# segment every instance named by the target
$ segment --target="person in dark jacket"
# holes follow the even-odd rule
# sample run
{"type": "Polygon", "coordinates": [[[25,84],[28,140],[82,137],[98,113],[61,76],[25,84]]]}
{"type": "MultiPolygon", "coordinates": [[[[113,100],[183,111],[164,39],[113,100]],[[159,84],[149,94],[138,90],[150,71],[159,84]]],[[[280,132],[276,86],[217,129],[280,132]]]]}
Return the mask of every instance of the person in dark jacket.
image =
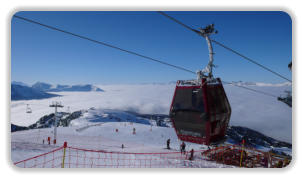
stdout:
{"type": "Polygon", "coordinates": [[[170,149],[170,139],[168,139],[167,142],[167,149],[170,149]]]}
{"type": "Polygon", "coordinates": [[[182,155],[182,153],[185,154],[186,150],[185,152],[186,144],[183,142],[185,141],[183,141],[180,147],[181,153],[182,155]]]}
{"type": "Polygon", "coordinates": [[[193,148],[190,152],[190,155],[189,160],[193,160],[194,158],[194,150],[193,148]]]}

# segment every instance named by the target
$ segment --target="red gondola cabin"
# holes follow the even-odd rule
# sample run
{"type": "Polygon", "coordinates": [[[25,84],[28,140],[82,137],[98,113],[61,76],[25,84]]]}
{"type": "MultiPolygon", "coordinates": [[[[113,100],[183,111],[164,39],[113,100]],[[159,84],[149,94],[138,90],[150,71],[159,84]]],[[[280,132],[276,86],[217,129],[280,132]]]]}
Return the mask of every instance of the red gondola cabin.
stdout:
{"type": "Polygon", "coordinates": [[[231,114],[231,108],[220,79],[219,78],[213,79],[210,81],[203,77],[202,80],[199,84],[196,80],[190,81],[178,81],[176,86],[174,95],[170,110],[170,114],[173,125],[176,131],[177,135],[180,140],[196,143],[209,145],[210,144],[224,139],[225,133],[228,126],[231,114]]]}

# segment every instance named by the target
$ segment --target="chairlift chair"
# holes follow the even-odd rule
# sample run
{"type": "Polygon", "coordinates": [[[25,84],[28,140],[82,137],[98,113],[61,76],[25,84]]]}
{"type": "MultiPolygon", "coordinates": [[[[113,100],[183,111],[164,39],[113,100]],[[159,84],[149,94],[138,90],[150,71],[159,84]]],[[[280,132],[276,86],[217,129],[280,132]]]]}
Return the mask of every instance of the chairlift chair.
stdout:
{"type": "Polygon", "coordinates": [[[29,108],[29,104],[27,104],[26,111],[26,113],[32,113],[32,111],[30,107],[29,108]]]}

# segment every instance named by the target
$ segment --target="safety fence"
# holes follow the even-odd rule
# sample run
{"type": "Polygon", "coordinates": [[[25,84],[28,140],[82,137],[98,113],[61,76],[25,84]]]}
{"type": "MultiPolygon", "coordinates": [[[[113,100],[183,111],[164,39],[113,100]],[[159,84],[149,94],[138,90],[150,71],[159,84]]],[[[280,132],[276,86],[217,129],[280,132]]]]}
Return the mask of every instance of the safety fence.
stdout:
{"type": "MultiPolygon", "coordinates": [[[[265,153],[256,150],[248,149],[242,150],[241,146],[233,145],[223,146],[208,150],[190,151],[182,153],[180,152],[152,153],[139,153],[117,152],[110,152],[102,150],[93,150],[83,149],[67,146],[67,142],[65,145],[47,153],[14,163],[17,166],[23,168],[210,168],[233,167],[267,167],[270,165],[264,159],[265,153]]],[[[273,167],[276,160],[272,159],[271,162],[273,167]]]]}
{"type": "Polygon", "coordinates": [[[71,168],[185,168],[192,167],[197,168],[201,167],[206,166],[207,161],[202,159],[202,156],[198,157],[198,152],[194,153],[192,158],[190,152],[188,152],[181,154],[180,152],[158,153],[138,153],[116,152],[112,152],[93,150],[89,150],[76,148],[72,147],[68,147],[67,150],[68,151],[66,157],[65,166],[71,168]]]}
{"type": "Polygon", "coordinates": [[[62,167],[62,158],[63,160],[65,146],[63,146],[56,149],[46,153],[29,158],[21,161],[15,162],[14,165],[15,165],[22,168],[57,168],[62,167]]]}
{"type": "Polygon", "coordinates": [[[68,146],[66,142],[65,145],[47,153],[43,154],[14,163],[17,166],[23,168],[202,168],[209,167],[213,168],[220,167],[224,167],[223,165],[215,162],[207,161],[205,157],[201,154],[204,150],[194,151],[190,151],[182,153],[180,152],[152,153],[140,153],[118,152],[110,152],[102,150],[94,150],[82,149],[74,147],[68,146]]]}

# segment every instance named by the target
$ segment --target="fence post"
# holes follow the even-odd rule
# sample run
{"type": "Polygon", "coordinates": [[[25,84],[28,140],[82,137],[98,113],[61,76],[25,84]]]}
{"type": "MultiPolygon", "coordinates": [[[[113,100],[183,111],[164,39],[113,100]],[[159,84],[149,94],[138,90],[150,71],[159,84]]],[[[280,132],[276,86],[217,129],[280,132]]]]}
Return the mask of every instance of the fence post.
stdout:
{"type": "Polygon", "coordinates": [[[242,167],[242,162],[244,149],[245,140],[243,138],[242,143],[242,148],[240,160],[240,167],[242,167]]]}
{"type": "Polygon", "coordinates": [[[63,149],[63,153],[62,164],[62,168],[64,168],[65,160],[66,150],[67,146],[67,142],[64,142],[63,149]]]}

